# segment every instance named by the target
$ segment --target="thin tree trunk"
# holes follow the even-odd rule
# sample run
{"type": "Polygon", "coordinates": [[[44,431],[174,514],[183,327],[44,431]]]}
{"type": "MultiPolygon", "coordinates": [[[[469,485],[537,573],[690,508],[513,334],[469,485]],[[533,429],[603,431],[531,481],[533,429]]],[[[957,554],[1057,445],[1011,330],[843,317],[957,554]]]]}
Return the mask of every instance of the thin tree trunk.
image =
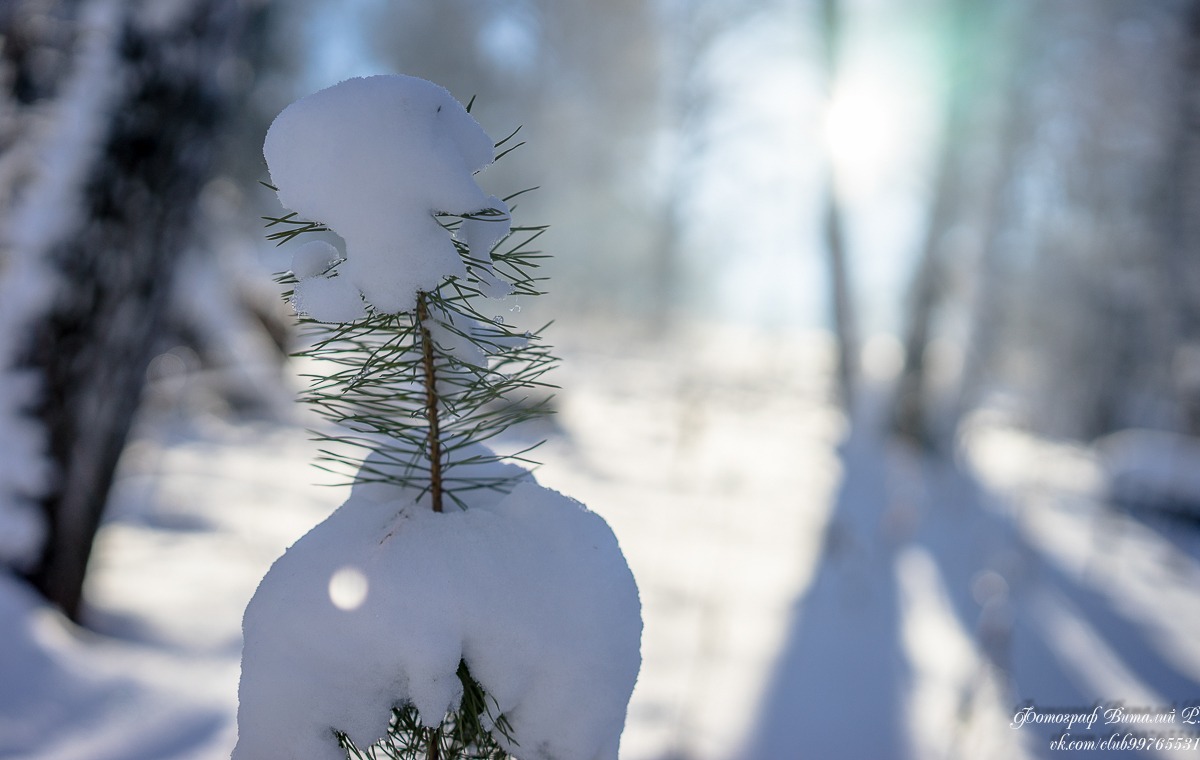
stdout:
{"type": "Polygon", "coordinates": [[[957,216],[964,175],[964,156],[968,126],[979,84],[974,77],[979,65],[971,56],[985,56],[988,50],[970,41],[981,21],[976,0],[954,0],[950,7],[954,43],[948,62],[953,77],[947,98],[943,130],[937,163],[934,193],[916,272],[911,286],[907,328],[904,338],[904,362],[893,401],[892,432],[924,446],[933,446],[936,442],[929,420],[927,355],[937,311],[945,298],[951,252],[946,245],[946,237],[957,216]]]}
{"type": "Polygon", "coordinates": [[[1200,245],[1200,104],[1200,1],[1193,0],[1183,15],[1186,31],[1179,79],[1178,114],[1172,149],[1162,169],[1166,186],[1162,206],[1167,214],[1165,242],[1163,246],[1162,289],[1172,303],[1173,331],[1176,346],[1184,347],[1181,354],[1173,357],[1177,375],[1174,389],[1183,417],[1182,423],[1189,434],[1200,437],[1200,340],[1200,279],[1195,266],[1200,245]]]}
{"type": "Polygon", "coordinates": [[[417,302],[416,319],[422,354],[423,383],[425,388],[425,414],[428,430],[427,456],[430,468],[430,493],[432,510],[439,513],[443,511],[443,476],[442,449],[437,392],[437,376],[435,363],[433,339],[428,325],[430,318],[427,293],[419,292],[417,302]]]}
{"type": "MultiPolygon", "coordinates": [[[[832,158],[828,156],[822,191],[822,234],[829,270],[830,298],[837,348],[837,367],[838,393],[843,409],[853,412],[858,372],[858,337],[847,260],[843,222],[832,158]]],[[[839,65],[841,24],[839,0],[822,0],[820,7],[827,94],[832,94],[837,80],[839,65]]]]}
{"type": "Polygon", "coordinates": [[[1009,16],[998,21],[1004,28],[996,31],[1000,49],[1006,52],[998,70],[996,89],[1000,92],[1002,110],[996,138],[997,150],[984,195],[984,212],[980,221],[980,253],[974,268],[974,300],[969,306],[968,329],[963,365],[946,428],[955,431],[960,422],[979,402],[986,389],[988,374],[996,370],[996,359],[1004,331],[1008,328],[1011,315],[1008,307],[1012,297],[1012,274],[1008,262],[1009,254],[1004,241],[1004,233],[1018,224],[1020,191],[1017,181],[1023,146],[1027,144],[1031,127],[1028,94],[1022,86],[1028,75],[1025,55],[1029,48],[1027,8],[1015,3],[1009,10],[1009,16]]]}
{"type": "Polygon", "coordinates": [[[826,180],[824,195],[823,236],[829,269],[832,310],[836,336],[838,393],[843,408],[850,412],[854,407],[858,370],[857,360],[858,340],[848,272],[841,210],[831,175],[826,180]]]}
{"type": "Polygon", "coordinates": [[[942,237],[949,226],[951,197],[957,185],[957,161],[953,149],[945,149],[942,157],[934,203],[911,292],[907,331],[904,340],[904,362],[895,393],[892,422],[893,432],[922,445],[933,445],[927,415],[927,373],[926,356],[931,337],[932,325],[937,307],[942,301],[946,276],[946,264],[942,237]]]}

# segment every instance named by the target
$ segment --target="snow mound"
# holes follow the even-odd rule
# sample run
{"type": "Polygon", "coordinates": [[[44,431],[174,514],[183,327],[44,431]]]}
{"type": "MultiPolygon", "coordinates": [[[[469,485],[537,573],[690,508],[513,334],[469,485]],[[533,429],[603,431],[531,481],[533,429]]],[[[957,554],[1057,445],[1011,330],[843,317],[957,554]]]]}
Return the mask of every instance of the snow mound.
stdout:
{"type": "Polygon", "coordinates": [[[577,502],[535,483],[530,475],[507,496],[485,490],[473,496],[469,509],[437,513],[409,498],[395,500],[404,491],[383,485],[358,485],[344,505],[295,544],[272,566],[246,610],[237,744],[232,760],[283,758],[345,760],[332,731],[344,731],[361,748],[385,735],[391,706],[412,703],[426,725],[436,726],[462,696],[456,670],[461,659],[510,722],[517,746],[505,747],[524,760],[616,760],[627,705],[640,665],[641,608],[634,580],[607,523],[577,502]]]}
{"type": "Polygon", "coordinates": [[[296,308],[319,321],[344,322],[365,314],[363,300],[379,312],[396,313],[413,310],[417,292],[433,290],[447,277],[465,277],[468,270],[449,233],[434,216],[439,213],[472,214],[494,208],[499,214],[468,223],[461,233],[473,258],[490,267],[490,247],[508,233],[508,209],[478,188],[473,175],[493,162],[494,142],[447,90],[431,82],[403,75],[382,75],[347,80],[292,103],[274,120],[265,138],[264,155],[281,204],[303,217],[322,222],[344,239],[346,260],[332,273],[297,272],[296,308]]]}

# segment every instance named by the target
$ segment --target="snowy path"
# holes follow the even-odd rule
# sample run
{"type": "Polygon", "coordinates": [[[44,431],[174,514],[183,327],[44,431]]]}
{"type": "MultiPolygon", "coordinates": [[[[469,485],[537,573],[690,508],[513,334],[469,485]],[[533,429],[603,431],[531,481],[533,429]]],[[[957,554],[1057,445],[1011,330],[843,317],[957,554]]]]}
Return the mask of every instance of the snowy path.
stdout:
{"type": "MultiPolygon", "coordinates": [[[[811,342],[770,343],[742,337],[670,356],[575,353],[555,380],[565,387],[559,425],[541,454],[540,480],[583,501],[610,521],[640,582],[646,621],[643,672],[632,702],[622,755],[629,760],[742,760],[1048,757],[1052,726],[1008,727],[1018,701],[1049,708],[1085,707],[1100,699],[1144,707],[1200,699],[1200,567],[1195,534],[1170,534],[1094,508],[1095,467],[1083,452],[1038,443],[994,426],[976,426],[965,440],[961,467],[933,464],[859,430],[839,448],[845,424],[828,406],[819,368],[822,349],[811,342]]],[[[73,633],[49,613],[30,612],[31,601],[7,581],[0,585],[0,757],[35,760],[217,760],[232,748],[241,610],[271,560],[345,498],[341,490],[313,487],[312,446],[300,428],[232,427],[209,421],[184,432],[170,425],[153,427],[125,460],[115,513],[97,549],[90,618],[101,635],[73,633]]],[[[1071,757],[1189,757],[1188,751],[1141,754],[1070,752],[1071,757]]]]}

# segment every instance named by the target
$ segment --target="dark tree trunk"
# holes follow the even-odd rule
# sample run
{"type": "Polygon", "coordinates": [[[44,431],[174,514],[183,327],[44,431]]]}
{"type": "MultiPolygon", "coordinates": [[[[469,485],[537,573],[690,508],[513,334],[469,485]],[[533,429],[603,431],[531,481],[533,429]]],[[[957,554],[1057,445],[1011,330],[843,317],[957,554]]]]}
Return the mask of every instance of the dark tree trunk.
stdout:
{"type": "Polygon", "coordinates": [[[938,442],[930,424],[927,354],[939,308],[946,299],[952,252],[947,244],[948,233],[959,217],[966,167],[967,135],[970,121],[980,98],[980,59],[989,53],[981,27],[990,20],[977,0],[953,0],[949,7],[953,40],[947,67],[953,77],[947,97],[932,200],[917,268],[910,288],[907,324],[904,336],[904,362],[896,387],[891,420],[893,433],[920,445],[933,448],[938,442]]]}
{"type": "Polygon", "coordinates": [[[215,141],[226,97],[217,75],[235,37],[240,4],[235,0],[195,0],[185,10],[143,26],[134,8],[126,4],[114,54],[122,77],[103,141],[80,192],[81,223],[49,253],[61,279],[56,300],[33,330],[27,360],[43,379],[43,394],[36,412],[48,435],[50,454],[59,474],[50,492],[41,499],[49,533],[41,559],[29,576],[42,593],[71,617],[78,619],[87,564],[117,463],[139,403],[147,368],[166,317],[174,267],[188,244],[195,199],[212,170],[215,141]]]}
{"type": "MultiPolygon", "coordinates": [[[[987,181],[988,185],[980,227],[981,251],[973,272],[976,283],[974,300],[969,306],[969,332],[956,394],[949,412],[946,429],[953,431],[982,398],[986,390],[988,377],[997,370],[995,364],[1002,337],[1009,319],[1008,308],[1012,295],[1012,277],[1007,259],[1011,252],[1004,249],[1002,232],[1014,226],[1019,212],[1019,203],[1015,169],[1020,157],[1019,145],[1025,140],[1028,118],[1018,90],[1020,75],[1014,70],[1009,73],[1004,89],[1006,104],[998,139],[997,162],[987,181]]],[[[897,409],[897,422],[899,427],[901,412],[897,409]]]]}
{"type": "Polygon", "coordinates": [[[1166,243],[1163,247],[1162,281],[1164,293],[1171,299],[1176,316],[1175,337],[1181,353],[1174,357],[1179,376],[1175,378],[1174,389],[1181,408],[1184,429],[1191,435],[1200,437],[1200,275],[1195,264],[1200,250],[1200,1],[1193,0],[1184,14],[1186,32],[1178,82],[1178,119],[1174,129],[1172,150],[1162,170],[1166,178],[1163,207],[1168,215],[1166,243]]]}
{"type": "Polygon", "coordinates": [[[843,408],[848,412],[853,412],[858,372],[858,342],[848,269],[841,209],[831,177],[827,177],[823,203],[822,229],[829,270],[832,312],[835,329],[837,352],[837,363],[836,370],[838,394],[843,408]]]}
{"type": "Polygon", "coordinates": [[[911,287],[907,327],[904,337],[904,363],[898,380],[893,403],[892,428],[896,434],[922,446],[933,446],[934,440],[929,427],[927,389],[928,384],[926,358],[936,312],[945,294],[947,267],[944,236],[950,225],[951,211],[958,175],[957,147],[948,145],[943,150],[932,209],[918,267],[911,287]]]}

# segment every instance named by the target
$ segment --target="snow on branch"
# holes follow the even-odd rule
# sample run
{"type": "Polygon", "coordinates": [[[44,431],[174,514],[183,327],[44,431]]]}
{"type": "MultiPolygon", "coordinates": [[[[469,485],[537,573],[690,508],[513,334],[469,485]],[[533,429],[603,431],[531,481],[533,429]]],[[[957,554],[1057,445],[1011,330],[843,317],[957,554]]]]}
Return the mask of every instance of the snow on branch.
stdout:
{"type": "Polygon", "coordinates": [[[449,233],[438,220],[438,214],[473,215],[463,226],[464,238],[476,258],[486,260],[489,248],[508,232],[508,208],[497,198],[486,195],[475,182],[473,175],[493,162],[493,141],[446,89],[414,77],[375,76],[348,80],[293,103],[278,116],[268,132],[263,150],[281,202],[298,215],[319,220],[342,236],[346,246],[345,259],[334,270],[302,278],[294,291],[297,309],[318,321],[343,322],[365,315],[363,300],[379,312],[398,313],[415,309],[417,291],[434,291],[445,277],[466,277],[466,269],[449,233]]]}

